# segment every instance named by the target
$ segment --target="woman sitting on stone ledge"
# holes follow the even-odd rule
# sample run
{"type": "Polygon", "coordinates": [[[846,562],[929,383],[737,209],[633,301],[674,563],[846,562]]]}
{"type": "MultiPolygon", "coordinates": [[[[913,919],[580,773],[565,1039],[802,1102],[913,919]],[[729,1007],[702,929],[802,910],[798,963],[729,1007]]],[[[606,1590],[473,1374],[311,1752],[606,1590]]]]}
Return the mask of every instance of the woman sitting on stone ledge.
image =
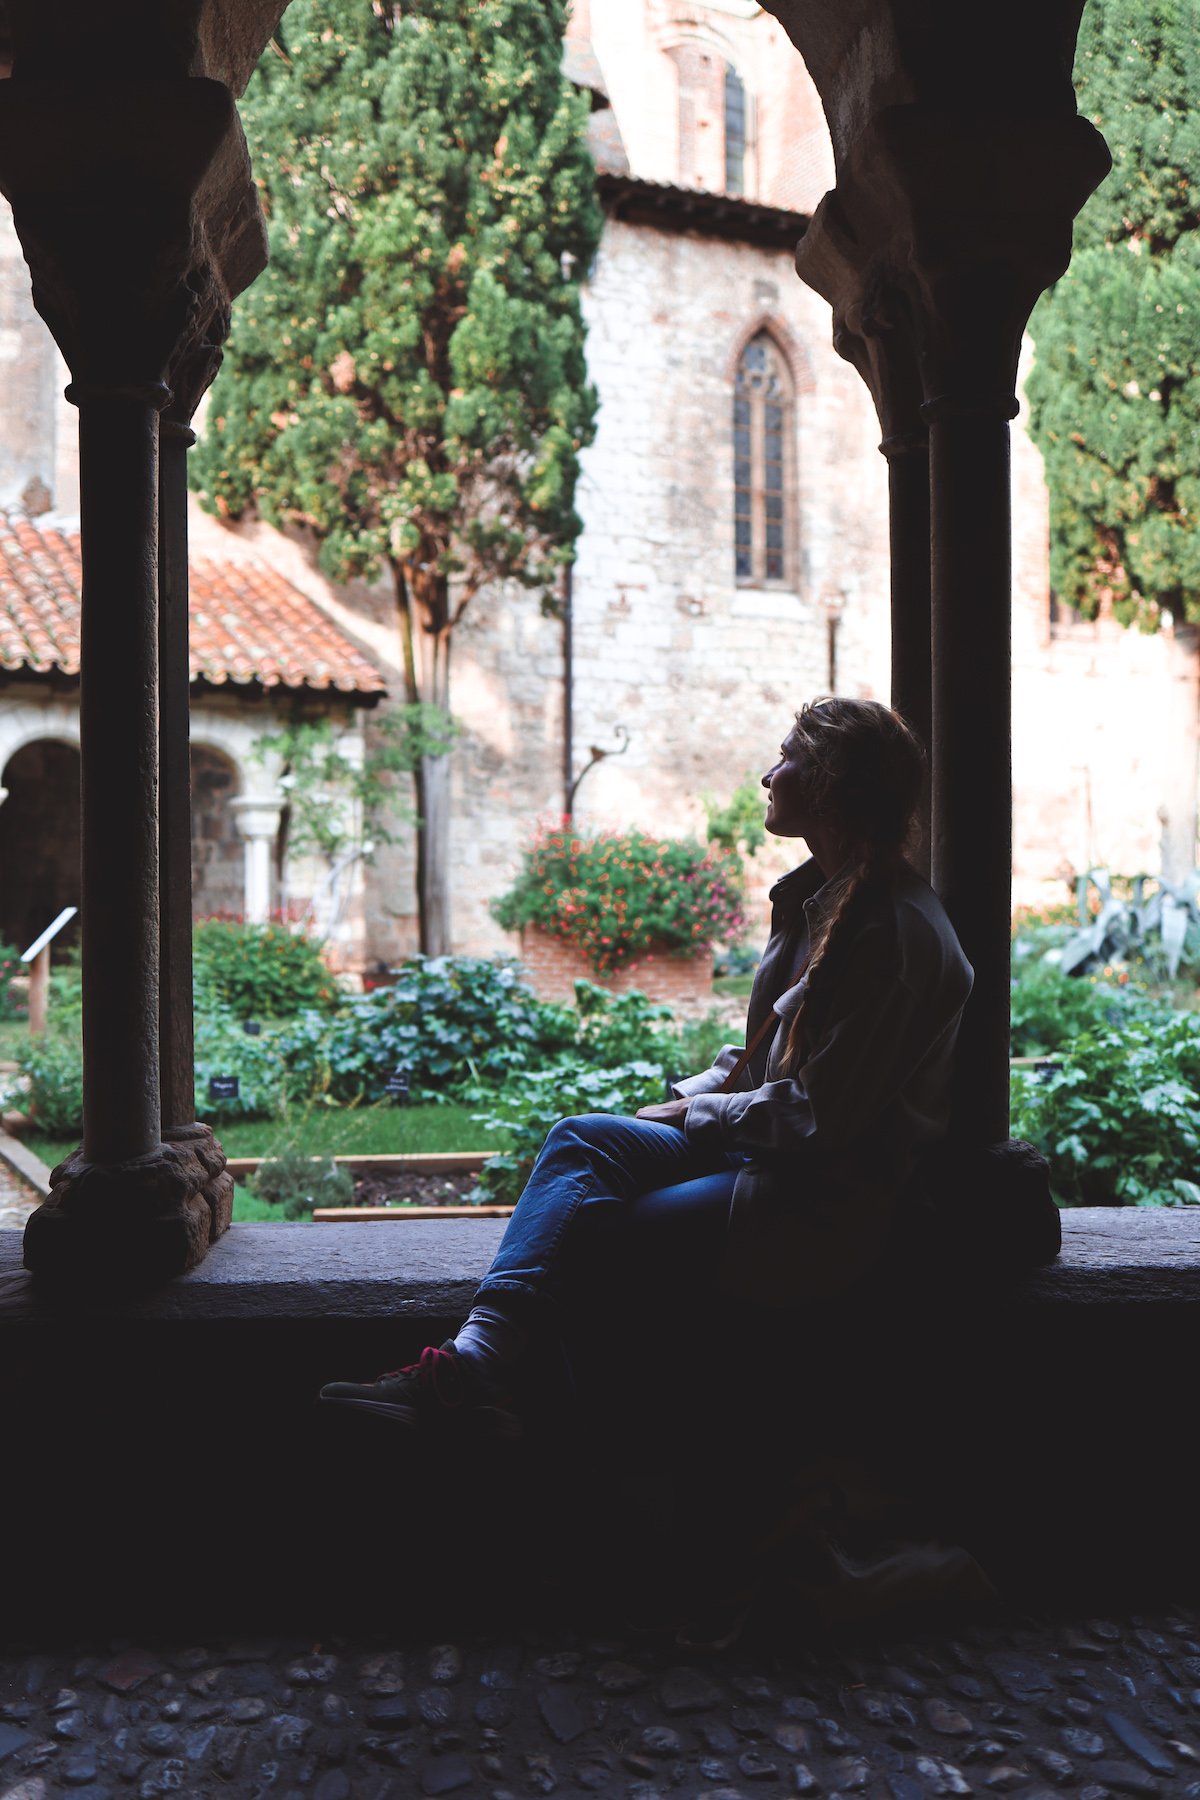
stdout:
{"type": "Polygon", "coordinates": [[[865,1278],[883,1258],[917,1153],[947,1133],[954,1046],[973,975],[937,896],[906,860],[921,794],[924,754],[902,717],[877,703],[829,697],[802,708],[766,775],[767,831],[806,841],[812,856],[773,887],[771,935],[750,995],[744,1050],[727,1045],[710,1070],[675,1085],[675,1098],[627,1118],[600,1114],[562,1120],[547,1138],[468,1318],[453,1341],[424,1350],[418,1362],[365,1383],[336,1381],[322,1388],[322,1399],[418,1431],[472,1431],[484,1437],[519,1437],[524,1429],[522,1395],[580,1318],[602,1307],[616,1320],[653,1271],[660,1293],[713,1290],[765,1307],[834,1300],[865,1278]]]}

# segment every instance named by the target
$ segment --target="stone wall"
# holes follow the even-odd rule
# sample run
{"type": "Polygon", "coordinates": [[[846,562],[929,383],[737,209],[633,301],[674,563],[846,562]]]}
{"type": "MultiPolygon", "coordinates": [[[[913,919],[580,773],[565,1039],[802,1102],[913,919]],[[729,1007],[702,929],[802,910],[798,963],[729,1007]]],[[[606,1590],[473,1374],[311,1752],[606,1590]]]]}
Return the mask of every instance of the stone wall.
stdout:
{"type": "Polygon", "coordinates": [[[200,742],[191,746],[193,914],[196,918],[241,914],[244,909],[244,847],[228,802],[237,794],[239,785],[236,767],[230,758],[200,742]]]}
{"type": "MultiPolygon", "coordinates": [[[[886,474],[871,403],[856,374],[831,352],[825,305],[797,283],[786,253],[610,221],[586,291],[589,367],[601,397],[596,442],[585,452],[577,505],[585,523],[574,574],[574,772],[584,767],[592,745],[615,749],[617,724],[629,730],[629,750],[600,762],[579,789],[575,817],[582,827],[636,826],[665,835],[704,834],[703,792],[724,800],[745,776],[769,765],[799,703],[829,688],[829,608],[838,610],[836,683],[843,693],[886,698],[888,679],[886,474]],[[791,588],[738,586],[733,573],[731,408],[733,373],[746,337],[766,323],[790,362],[794,393],[798,581],[791,588]]],[[[463,730],[453,753],[453,931],[456,948],[477,953],[511,952],[513,944],[490,918],[487,903],[508,885],[537,822],[563,813],[563,629],[520,590],[481,596],[455,635],[451,704],[463,730]]],[[[366,880],[371,955],[390,962],[417,945],[411,848],[404,843],[381,850],[366,880]]],[[[774,846],[764,860],[766,880],[789,862],[788,852],[774,846]]]]}
{"type": "Polygon", "coordinates": [[[1047,500],[1041,456],[1023,428],[1024,410],[1013,428],[1013,682],[1014,898],[1025,904],[1066,898],[1071,876],[1097,864],[1123,874],[1158,873],[1165,863],[1191,867],[1195,855],[1198,721],[1200,717],[1200,666],[1195,633],[1171,626],[1150,636],[1122,627],[1112,617],[1085,623],[1068,609],[1050,607],[1047,500]]]}
{"type": "MultiPolygon", "coordinates": [[[[796,282],[786,254],[610,221],[586,291],[589,363],[602,399],[596,441],[585,453],[577,503],[585,522],[574,577],[574,771],[581,769],[593,744],[614,750],[618,723],[631,733],[628,751],[600,762],[579,789],[576,816],[581,826],[637,826],[664,833],[703,833],[702,792],[722,797],[768,762],[793,708],[829,685],[830,609],[838,616],[836,685],[841,692],[888,697],[886,470],[866,389],[829,346],[826,309],[796,282]],[[786,349],[794,380],[800,577],[794,590],[739,587],[732,578],[729,394],[736,354],[749,331],[765,319],[786,349]]],[[[1059,898],[1066,874],[1098,861],[1123,871],[1159,868],[1162,807],[1178,817],[1195,764],[1197,658],[1184,633],[1145,638],[1107,621],[1050,625],[1046,495],[1039,455],[1019,422],[1014,427],[1014,891],[1024,903],[1059,898]]],[[[453,704],[464,730],[454,752],[454,937],[458,948],[486,954],[515,948],[489,917],[487,902],[507,885],[535,823],[562,813],[562,629],[523,593],[489,595],[465,621],[454,650],[453,704]]],[[[412,852],[404,844],[384,852],[367,882],[369,942],[384,961],[416,947],[412,852]]],[[[796,847],[771,841],[751,866],[751,921],[761,914],[770,882],[789,865],[796,847]]]]}
{"type": "Polygon", "coordinates": [[[576,29],[590,37],[635,175],[653,181],[721,190],[724,180],[723,70],[726,63],[736,70],[747,96],[747,148],[744,193],[780,207],[811,210],[833,181],[832,153],[819,95],[779,23],[753,3],[734,0],[699,8],[682,0],[607,0],[577,17],[576,29]]]}

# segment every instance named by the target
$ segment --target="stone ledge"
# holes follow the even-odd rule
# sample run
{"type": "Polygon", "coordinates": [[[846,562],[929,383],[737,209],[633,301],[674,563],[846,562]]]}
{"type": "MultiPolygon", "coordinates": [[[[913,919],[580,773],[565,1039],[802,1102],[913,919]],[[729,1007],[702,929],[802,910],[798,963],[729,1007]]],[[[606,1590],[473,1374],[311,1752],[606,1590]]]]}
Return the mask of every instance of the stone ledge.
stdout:
{"type": "Polygon", "coordinates": [[[362,1379],[409,1359],[460,1321],[504,1229],[504,1221],[234,1225],[197,1269],[136,1300],[40,1291],[21,1265],[21,1234],[0,1232],[0,1440],[15,1471],[36,1471],[36,1499],[24,1479],[0,1485],[0,1538],[23,1547],[5,1586],[7,1616],[44,1629],[49,1605],[112,1634],[114,1619],[165,1608],[174,1629],[197,1633],[243,1612],[278,1621],[299,1605],[337,1617],[348,1603],[394,1615],[428,1603],[435,1616],[533,1568],[557,1585],[593,1580],[598,1543],[616,1560],[637,1550],[640,1513],[614,1524],[612,1486],[678,1455],[670,1480],[707,1482],[745,1456],[752,1482],[784,1443],[865,1446],[937,1522],[1000,1576],[1034,1586],[1094,1583],[1097,1570],[1173,1580],[1196,1567],[1191,1376],[1200,1272],[1200,1210],[1159,1212],[1081,1210],[1064,1215],[1064,1256],[1051,1268],[984,1292],[943,1280],[924,1290],[905,1284],[843,1318],[785,1319],[796,1341],[775,1350],[717,1305],[676,1330],[665,1291],[652,1319],[613,1307],[610,1334],[582,1373],[588,1394],[634,1393],[634,1416],[587,1413],[587,1431],[533,1439],[519,1458],[417,1445],[314,1405],[318,1386],[333,1375],[362,1379]],[[741,1418],[696,1421],[688,1381],[698,1352],[756,1383],[777,1368],[779,1412],[747,1443],[741,1418]],[[530,1534],[524,1557],[496,1557],[497,1534],[477,1529],[480,1517],[530,1534]],[[579,1522],[547,1549],[546,1518],[579,1522]]]}
{"type": "MultiPolygon", "coordinates": [[[[130,1299],[70,1299],[70,1315],[134,1321],[271,1319],[298,1321],[432,1317],[444,1318],[464,1312],[503,1235],[504,1220],[461,1221],[334,1225],[235,1223],[198,1268],[143,1296],[130,1299]]],[[[11,1319],[43,1317],[59,1308],[52,1294],[42,1295],[21,1265],[21,1235],[12,1232],[0,1240],[0,1325],[11,1319]]]]}
{"type": "MultiPolygon", "coordinates": [[[[70,1314],[100,1319],[217,1321],[258,1317],[292,1321],[445,1318],[463,1313],[503,1234],[504,1220],[470,1220],[335,1224],[237,1224],[216,1244],[200,1267],[145,1296],[126,1300],[72,1298],[70,1314]]],[[[1094,1209],[1063,1212],[1063,1254],[1055,1264],[1010,1285],[1011,1300],[1021,1308],[1053,1304],[1154,1304],[1200,1300],[1200,1209],[1094,1209]]],[[[0,1233],[0,1322],[49,1316],[59,1308],[52,1295],[42,1296],[22,1267],[20,1233],[0,1233]]]]}

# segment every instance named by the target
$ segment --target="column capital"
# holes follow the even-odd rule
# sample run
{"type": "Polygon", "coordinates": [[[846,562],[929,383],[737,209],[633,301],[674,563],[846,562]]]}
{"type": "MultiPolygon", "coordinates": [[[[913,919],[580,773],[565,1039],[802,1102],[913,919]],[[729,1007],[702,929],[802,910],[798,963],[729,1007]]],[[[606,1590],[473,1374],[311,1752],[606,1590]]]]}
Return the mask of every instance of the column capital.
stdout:
{"type": "Polygon", "coordinates": [[[262,839],[273,840],[278,832],[283,801],[283,797],[257,796],[237,796],[227,802],[229,810],[234,816],[239,834],[247,841],[262,839]]]}
{"type": "Polygon", "coordinates": [[[926,434],[920,411],[922,400],[913,327],[907,296],[877,248],[862,239],[847,216],[837,189],[823,197],[796,252],[796,269],[802,280],[830,303],[833,316],[832,342],[836,352],[855,367],[871,394],[881,426],[883,454],[891,454],[888,447],[909,440],[922,441],[926,434]]]}
{"type": "Polygon", "coordinates": [[[1063,273],[1069,261],[1073,218],[1111,164],[1101,135],[1081,116],[1026,117],[990,111],[969,113],[913,104],[885,108],[865,124],[841,161],[836,188],[823,198],[797,251],[797,272],[834,305],[836,346],[860,367],[877,403],[886,442],[931,421],[963,415],[1011,418],[1016,412],[1015,381],[1022,334],[1037,296],[1063,273]]]}
{"type": "Polygon", "coordinates": [[[77,384],[159,383],[188,374],[193,409],[204,387],[195,384],[196,365],[216,372],[212,358],[227,330],[231,301],[266,264],[265,232],[243,133],[229,88],[207,77],[103,82],[14,78],[0,85],[0,188],[12,203],[15,226],[32,274],[34,303],[57,341],[77,384]]]}

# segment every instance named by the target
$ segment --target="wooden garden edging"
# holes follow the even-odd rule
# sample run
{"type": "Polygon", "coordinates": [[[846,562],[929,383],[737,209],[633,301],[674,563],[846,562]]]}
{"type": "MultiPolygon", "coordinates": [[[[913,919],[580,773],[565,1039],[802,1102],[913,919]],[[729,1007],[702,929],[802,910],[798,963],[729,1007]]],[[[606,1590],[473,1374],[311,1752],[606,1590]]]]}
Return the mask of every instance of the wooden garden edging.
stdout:
{"type": "MultiPolygon", "coordinates": [[[[507,1218],[513,1212],[513,1206],[484,1204],[476,1206],[461,1204],[435,1206],[401,1203],[376,1207],[358,1206],[313,1208],[313,1222],[370,1222],[507,1218]]],[[[371,1156],[342,1155],[331,1158],[337,1166],[349,1168],[353,1173],[398,1174],[478,1173],[494,1152],[480,1151],[457,1152],[394,1153],[371,1156]]],[[[260,1167],[275,1160],[271,1158],[228,1158],[227,1167],[236,1180],[251,1174],[260,1167]]],[[[327,1162],[329,1158],[313,1157],[314,1162],[327,1162]]]]}
{"type": "Polygon", "coordinates": [[[460,1204],[441,1206],[420,1205],[402,1202],[378,1207],[336,1207],[314,1208],[312,1215],[313,1222],[341,1222],[350,1221],[374,1223],[402,1221],[488,1219],[509,1218],[514,1210],[513,1206],[484,1204],[476,1206],[460,1204]]]}
{"type": "MultiPolygon", "coordinates": [[[[311,1160],[322,1163],[332,1160],[335,1165],[349,1168],[352,1172],[373,1173],[409,1172],[415,1174],[460,1173],[478,1173],[495,1152],[478,1150],[457,1152],[400,1153],[373,1155],[336,1155],[332,1159],[315,1155],[311,1160]]],[[[262,1165],[277,1160],[273,1158],[228,1158],[226,1166],[236,1180],[253,1173],[262,1165]]]]}

